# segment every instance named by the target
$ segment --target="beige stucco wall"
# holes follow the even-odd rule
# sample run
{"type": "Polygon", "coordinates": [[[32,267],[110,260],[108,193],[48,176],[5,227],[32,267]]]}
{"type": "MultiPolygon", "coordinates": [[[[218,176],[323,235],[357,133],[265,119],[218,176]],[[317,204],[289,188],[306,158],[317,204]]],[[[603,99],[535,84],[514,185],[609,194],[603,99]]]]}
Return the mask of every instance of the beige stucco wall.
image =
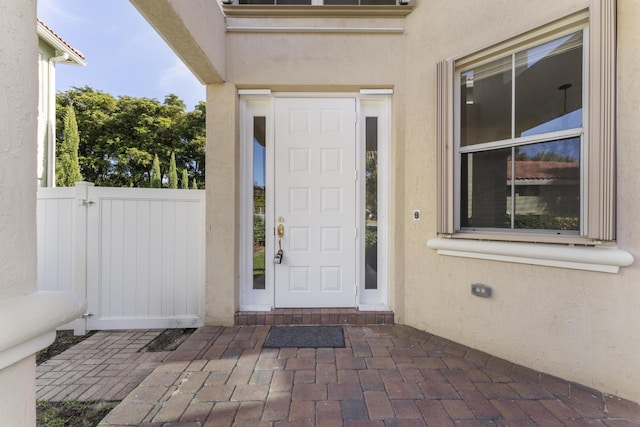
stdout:
{"type": "MultiPolygon", "coordinates": [[[[474,347],[523,365],[635,400],[640,400],[640,367],[636,356],[640,351],[640,339],[632,326],[640,321],[640,279],[636,266],[623,268],[619,275],[440,256],[426,248],[426,241],[435,236],[436,187],[435,183],[435,65],[437,61],[495,42],[588,5],[587,1],[546,1],[508,0],[488,2],[431,1],[419,3],[407,20],[405,34],[273,34],[229,33],[227,37],[227,79],[241,87],[266,87],[283,90],[350,90],[354,88],[380,85],[394,88],[393,165],[392,305],[399,321],[474,347]],[[482,282],[493,287],[495,297],[483,300],[470,295],[470,283],[482,282]],[[413,209],[421,209],[424,218],[419,223],[409,219],[413,209]]],[[[639,159],[631,135],[637,134],[638,126],[632,118],[634,93],[628,89],[633,85],[631,77],[640,70],[633,38],[640,19],[637,4],[623,0],[620,5],[620,81],[629,80],[620,103],[620,138],[621,154],[619,194],[621,210],[619,217],[620,248],[638,254],[638,227],[630,219],[640,206],[636,182],[632,179],[633,165],[639,159]]]]}
{"type": "Polygon", "coordinates": [[[207,208],[206,213],[206,274],[205,297],[205,324],[232,325],[234,321],[234,314],[238,307],[239,288],[238,284],[239,270],[238,252],[239,240],[239,196],[238,192],[239,172],[239,161],[237,111],[237,93],[234,84],[207,85],[207,139],[206,156],[207,160],[206,191],[207,208]]]}
{"type": "MultiPolygon", "coordinates": [[[[414,0],[415,8],[407,18],[393,21],[325,20],[319,18],[228,20],[234,25],[303,25],[312,26],[406,26],[404,33],[354,33],[254,32],[232,31],[226,32],[224,66],[227,83],[208,87],[207,266],[207,323],[230,323],[238,302],[237,280],[238,218],[238,122],[236,87],[296,91],[353,91],[363,87],[394,87],[392,137],[391,302],[397,321],[429,331],[505,359],[640,402],[640,337],[635,326],[640,324],[640,268],[637,264],[613,274],[440,256],[426,247],[426,241],[434,237],[437,191],[435,183],[436,62],[498,41],[588,5],[588,0],[493,0],[489,1],[447,0],[414,0]],[[492,286],[494,297],[484,300],[470,295],[470,284],[478,282],[492,286]],[[420,222],[410,219],[413,208],[423,211],[420,222]]],[[[640,185],[636,173],[640,150],[635,140],[640,133],[640,122],[637,118],[637,99],[640,94],[640,32],[640,3],[632,0],[619,0],[619,15],[618,227],[620,248],[640,257],[640,223],[635,218],[640,210],[640,185]]],[[[219,29],[208,30],[200,24],[193,29],[193,40],[204,43],[210,38],[220,39],[219,29]]]]}
{"type": "MultiPolygon", "coordinates": [[[[2,48],[0,59],[0,74],[3,80],[0,89],[0,200],[2,204],[0,212],[0,300],[34,291],[36,286],[36,244],[35,197],[36,145],[38,44],[36,33],[36,6],[34,0],[6,0],[0,6],[0,41],[2,48]]],[[[35,425],[35,363],[33,357],[29,357],[0,371],[0,422],[5,425],[24,426],[35,425]]],[[[0,334],[5,335],[1,328],[13,325],[0,325],[0,334]]]]}
{"type": "MultiPolygon", "coordinates": [[[[422,70],[419,74],[407,73],[407,87],[416,89],[407,93],[405,177],[407,182],[404,210],[421,209],[424,214],[422,222],[406,222],[405,243],[405,323],[468,345],[520,364],[635,400],[640,402],[640,337],[635,326],[640,324],[640,268],[638,264],[621,269],[619,275],[441,256],[425,247],[425,242],[434,236],[436,199],[435,171],[435,62],[498,41],[538,23],[544,23],[581,4],[588,5],[587,1],[515,0],[472,2],[461,0],[431,0],[420,4],[408,19],[412,36],[407,39],[407,70],[422,70]],[[488,300],[470,295],[470,283],[490,284],[495,294],[488,300]]],[[[640,207],[640,190],[636,173],[640,152],[636,141],[640,126],[637,117],[637,98],[640,92],[637,76],[640,71],[638,28],[640,24],[640,2],[621,0],[619,4],[619,111],[618,246],[638,257],[640,253],[640,223],[635,218],[640,207]]]]}

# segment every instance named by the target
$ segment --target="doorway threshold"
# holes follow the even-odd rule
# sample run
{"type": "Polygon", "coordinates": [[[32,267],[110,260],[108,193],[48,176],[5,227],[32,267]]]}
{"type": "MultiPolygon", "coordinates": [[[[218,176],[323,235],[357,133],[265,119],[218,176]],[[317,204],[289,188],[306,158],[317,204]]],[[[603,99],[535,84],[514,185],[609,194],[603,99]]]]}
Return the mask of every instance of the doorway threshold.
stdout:
{"type": "Polygon", "coordinates": [[[267,312],[245,311],[239,311],[235,313],[235,326],[254,325],[394,325],[394,313],[391,311],[361,311],[356,308],[278,308],[267,312]]]}

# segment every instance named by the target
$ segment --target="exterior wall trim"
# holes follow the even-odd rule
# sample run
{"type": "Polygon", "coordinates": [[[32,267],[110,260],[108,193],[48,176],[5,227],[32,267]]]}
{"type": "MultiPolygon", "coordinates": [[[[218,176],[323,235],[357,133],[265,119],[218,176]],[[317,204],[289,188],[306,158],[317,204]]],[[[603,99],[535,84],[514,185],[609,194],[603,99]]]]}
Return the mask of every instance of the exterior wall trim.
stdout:
{"type": "Polygon", "coordinates": [[[28,295],[11,298],[0,301],[0,324],[7,326],[0,335],[0,369],[3,369],[31,355],[52,343],[55,338],[55,328],[68,322],[80,316],[86,308],[86,302],[72,292],[38,291],[28,295]]]}
{"type": "Polygon", "coordinates": [[[404,28],[398,27],[385,28],[375,27],[350,28],[340,27],[310,27],[294,26],[290,27],[278,26],[253,26],[249,27],[241,26],[227,26],[227,32],[248,33],[347,33],[368,34],[375,33],[398,34],[404,33],[404,28]]]}
{"type": "Polygon", "coordinates": [[[616,247],[580,247],[548,244],[484,241],[469,240],[461,239],[434,238],[427,241],[428,247],[437,251],[438,255],[444,255],[498,261],[565,268],[571,269],[612,273],[619,273],[619,268],[633,264],[634,260],[633,256],[629,253],[616,247]]]}

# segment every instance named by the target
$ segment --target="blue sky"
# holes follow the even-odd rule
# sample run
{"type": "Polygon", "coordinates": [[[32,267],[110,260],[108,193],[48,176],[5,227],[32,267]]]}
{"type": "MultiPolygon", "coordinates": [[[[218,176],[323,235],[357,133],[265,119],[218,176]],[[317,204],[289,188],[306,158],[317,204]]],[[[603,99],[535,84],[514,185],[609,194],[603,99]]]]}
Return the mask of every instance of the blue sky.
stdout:
{"type": "Polygon", "coordinates": [[[38,0],[38,17],[72,46],[84,54],[88,66],[84,67],[61,65],[56,66],[56,86],[58,91],[65,91],[74,86],[79,87],[87,85],[115,96],[124,95],[153,98],[163,101],[166,94],[174,93],[185,102],[188,110],[192,110],[198,102],[205,99],[205,89],[147,22],[127,0],[38,0]]]}

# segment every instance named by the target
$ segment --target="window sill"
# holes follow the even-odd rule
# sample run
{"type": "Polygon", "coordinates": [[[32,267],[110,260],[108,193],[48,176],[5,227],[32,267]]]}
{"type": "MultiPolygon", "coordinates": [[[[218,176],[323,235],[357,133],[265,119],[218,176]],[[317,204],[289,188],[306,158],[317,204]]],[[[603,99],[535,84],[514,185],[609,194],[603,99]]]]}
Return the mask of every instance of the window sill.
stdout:
{"type": "Polygon", "coordinates": [[[563,245],[507,242],[470,240],[443,238],[434,238],[427,241],[428,247],[435,250],[442,255],[480,259],[545,266],[610,273],[619,273],[619,268],[633,264],[634,260],[631,254],[616,247],[579,247],[563,245]]]}
{"type": "Polygon", "coordinates": [[[375,17],[379,18],[392,17],[403,17],[411,13],[414,7],[410,5],[400,6],[315,6],[299,5],[295,6],[255,5],[224,5],[223,3],[222,8],[225,15],[231,17],[311,17],[315,18],[330,17],[375,17]]]}

